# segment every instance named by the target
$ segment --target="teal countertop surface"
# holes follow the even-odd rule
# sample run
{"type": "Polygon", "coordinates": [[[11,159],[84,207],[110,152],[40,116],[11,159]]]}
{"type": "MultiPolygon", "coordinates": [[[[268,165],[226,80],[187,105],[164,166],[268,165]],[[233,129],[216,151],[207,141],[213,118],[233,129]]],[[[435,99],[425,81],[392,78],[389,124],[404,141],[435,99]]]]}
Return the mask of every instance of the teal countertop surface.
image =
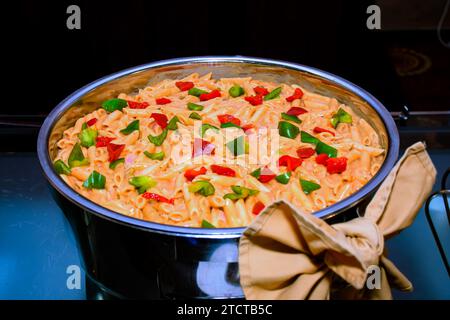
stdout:
{"type": "MultiPolygon", "coordinates": [[[[68,269],[72,266],[80,266],[80,259],[73,234],[63,214],[52,198],[48,184],[43,176],[35,153],[0,153],[0,299],[86,299],[86,290],[84,280],[79,289],[69,289],[67,285],[68,269]]],[[[426,219],[423,208],[412,226],[387,242],[389,257],[404,274],[413,282],[414,291],[409,293],[394,291],[394,297],[400,299],[450,299],[450,279],[446,272],[426,219]]],[[[450,164],[450,150],[430,150],[429,152],[437,169],[439,179],[450,164]]],[[[438,212],[443,210],[443,200],[437,199],[431,204],[432,212],[439,218],[438,212]]],[[[440,224],[443,233],[447,233],[445,239],[450,240],[448,222],[443,219],[440,224]]],[[[450,246],[447,240],[445,246],[448,250],[450,246]]],[[[443,211],[439,215],[444,218],[443,211]]],[[[438,190],[437,183],[434,190],[438,190]]]]}

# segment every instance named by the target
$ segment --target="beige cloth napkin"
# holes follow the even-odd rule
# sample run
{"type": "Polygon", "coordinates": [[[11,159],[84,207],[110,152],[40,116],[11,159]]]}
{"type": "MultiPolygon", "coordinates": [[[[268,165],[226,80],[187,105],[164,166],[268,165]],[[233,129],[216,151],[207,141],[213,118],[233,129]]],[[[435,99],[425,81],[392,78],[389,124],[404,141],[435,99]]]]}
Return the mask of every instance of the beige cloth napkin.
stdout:
{"type": "Polygon", "coordinates": [[[344,223],[330,225],[313,215],[301,212],[285,201],[277,202],[266,208],[246,230],[240,240],[239,255],[240,282],[247,299],[392,299],[390,286],[406,291],[412,290],[412,283],[384,256],[384,239],[392,236],[409,226],[415,218],[424,201],[431,191],[436,177],[436,171],[426,151],[424,143],[418,142],[407,149],[405,153],[379,188],[367,208],[364,216],[344,223]],[[378,266],[380,271],[381,289],[367,289],[366,282],[368,272],[374,266],[378,266]]]}

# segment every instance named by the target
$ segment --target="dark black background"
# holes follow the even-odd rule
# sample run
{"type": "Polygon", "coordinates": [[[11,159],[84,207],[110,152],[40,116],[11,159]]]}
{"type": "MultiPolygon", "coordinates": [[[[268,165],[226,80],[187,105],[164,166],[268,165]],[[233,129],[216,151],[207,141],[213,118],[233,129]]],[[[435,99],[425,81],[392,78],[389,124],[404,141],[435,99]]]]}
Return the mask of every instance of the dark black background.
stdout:
{"type": "Polygon", "coordinates": [[[373,2],[367,1],[282,1],[276,0],[242,1],[126,1],[119,3],[95,1],[21,1],[15,2],[16,8],[6,13],[14,18],[7,31],[9,61],[20,66],[10,77],[10,97],[26,95],[31,103],[22,103],[20,109],[7,109],[3,106],[0,113],[36,114],[48,112],[62,99],[76,89],[104,75],[129,67],[156,60],[178,57],[204,55],[243,55],[288,60],[324,69],[342,76],[365,88],[395,108],[402,103],[402,97],[388,92],[397,86],[393,71],[379,42],[379,32],[366,29],[366,8],[373,2]],[[68,30],[66,26],[66,9],[69,4],[78,4],[81,9],[81,30],[68,30]]]}

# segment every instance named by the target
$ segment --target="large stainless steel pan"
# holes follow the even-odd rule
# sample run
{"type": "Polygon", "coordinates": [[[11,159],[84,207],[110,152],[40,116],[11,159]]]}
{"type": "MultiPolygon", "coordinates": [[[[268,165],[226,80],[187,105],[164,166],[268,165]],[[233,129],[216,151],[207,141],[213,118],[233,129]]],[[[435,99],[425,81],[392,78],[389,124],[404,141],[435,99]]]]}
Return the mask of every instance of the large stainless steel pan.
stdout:
{"type": "Polygon", "coordinates": [[[97,80],[76,91],[60,103],[47,117],[40,131],[38,141],[38,155],[44,173],[54,190],[55,197],[74,228],[83,258],[83,262],[88,278],[113,296],[136,298],[217,297],[242,297],[238,275],[238,240],[244,228],[203,229],[172,226],[145,221],[122,215],[100,206],[78,194],[66,184],[53,169],[52,163],[56,152],[56,141],[61,138],[63,131],[73,125],[77,119],[99,107],[102,101],[117,96],[120,92],[131,93],[149,84],[156,83],[164,79],[178,79],[194,72],[202,73],[213,72],[213,77],[243,77],[250,76],[257,79],[283,83],[297,83],[315,92],[333,97],[346,104],[373,126],[378,134],[382,145],[387,150],[383,164],[377,174],[362,189],[343,200],[314,214],[323,219],[335,218],[352,210],[373,193],[393,167],[398,155],[399,139],[395,124],[390,114],[378,100],[361,88],[335,75],[307,66],[281,61],[243,57],[193,57],[155,62],[124,70],[97,80]]]}

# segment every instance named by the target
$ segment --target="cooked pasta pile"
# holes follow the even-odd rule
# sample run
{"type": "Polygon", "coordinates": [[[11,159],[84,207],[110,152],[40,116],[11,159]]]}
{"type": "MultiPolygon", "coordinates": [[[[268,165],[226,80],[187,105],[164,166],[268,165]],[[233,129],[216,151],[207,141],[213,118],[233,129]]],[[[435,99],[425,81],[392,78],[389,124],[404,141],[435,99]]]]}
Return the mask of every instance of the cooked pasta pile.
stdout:
{"type": "Polygon", "coordinates": [[[141,89],[137,95],[121,94],[116,98],[104,102],[101,108],[77,120],[74,126],[66,130],[57,144],[59,150],[53,166],[66,183],[83,196],[114,211],[137,218],[165,224],[193,227],[234,227],[245,226],[269,204],[278,199],[284,199],[306,212],[314,212],[342,200],[359,189],[370,180],[379,169],[384,159],[384,153],[375,130],[347,106],[339,103],[336,99],[316,94],[298,86],[264,82],[248,78],[225,78],[214,81],[211,74],[203,75],[193,74],[181,80],[166,80],[156,85],[141,89]]]}

